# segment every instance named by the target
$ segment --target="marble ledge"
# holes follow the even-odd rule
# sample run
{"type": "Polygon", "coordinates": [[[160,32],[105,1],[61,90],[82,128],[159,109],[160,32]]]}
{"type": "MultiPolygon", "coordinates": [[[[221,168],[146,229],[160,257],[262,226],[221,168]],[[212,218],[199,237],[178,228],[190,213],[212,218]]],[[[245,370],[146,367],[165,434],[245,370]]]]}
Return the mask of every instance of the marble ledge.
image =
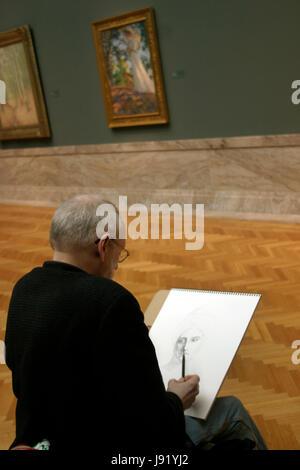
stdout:
{"type": "Polygon", "coordinates": [[[253,190],[260,193],[263,191],[272,193],[277,192],[295,194],[299,192],[300,170],[300,147],[286,147],[269,149],[233,149],[193,151],[171,151],[166,154],[162,152],[145,152],[114,154],[85,155],[81,154],[61,156],[57,155],[4,158],[0,159],[0,186],[5,185],[20,187],[43,187],[56,186],[59,191],[66,187],[86,187],[115,188],[119,190],[130,190],[134,188],[145,192],[153,190],[171,190],[175,188],[186,191],[190,188],[206,190],[233,192],[245,190],[253,195],[253,190]]]}
{"type": "Polygon", "coordinates": [[[228,149],[235,148],[257,148],[280,147],[300,146],[300,134],[276,134],[272,135],[250,136],[212,138],[190,139],[163,141],[152,141],[130,142],[119,143],[97,144],[58,146],[40,147],[9,149],[0,149],[0,158],[5,157],[21,156],[25,157],[30,156],[68,155],[85,154],[114,153],[166,151],[191,150],[228,149]]]}

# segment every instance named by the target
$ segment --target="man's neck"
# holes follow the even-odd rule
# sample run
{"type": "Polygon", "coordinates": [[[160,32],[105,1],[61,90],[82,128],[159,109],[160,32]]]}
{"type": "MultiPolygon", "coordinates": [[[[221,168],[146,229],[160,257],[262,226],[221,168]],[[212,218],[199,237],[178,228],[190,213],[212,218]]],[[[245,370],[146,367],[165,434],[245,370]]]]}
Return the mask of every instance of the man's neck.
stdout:
{"type": "Polygon", "coordinates": [[[73,265],[85,271],[88,271],[86,264],[84,261],[74,257],[75,256],[70,253],[61,252],[57,251],[54,251],[53,256],[53,261],[63,262],[69,264],[73,265]]]}

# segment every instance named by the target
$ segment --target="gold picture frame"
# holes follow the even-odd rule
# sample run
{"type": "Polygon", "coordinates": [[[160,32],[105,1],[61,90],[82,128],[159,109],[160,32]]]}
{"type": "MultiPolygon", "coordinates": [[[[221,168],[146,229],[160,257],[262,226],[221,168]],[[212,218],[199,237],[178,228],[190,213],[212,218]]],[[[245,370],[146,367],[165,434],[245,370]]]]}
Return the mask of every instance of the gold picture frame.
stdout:
{"type": "Polygon", "coordinates": [[[0,79],[5,83],[6,95],[5,103],[0,105],[0,140],[39,138],[50,137],[50,130],[35,54],[29,25],[25,25],[5,32],[0,32],[0,79]]]}
{"type": "Polygon", "coordinates": [[[168,123],[168,113],[163,81],[156,29],[153,7],[135,11],[92,23],[92,29],[107,120],[109,128],[120,127],[159,124],[168,123]]]}

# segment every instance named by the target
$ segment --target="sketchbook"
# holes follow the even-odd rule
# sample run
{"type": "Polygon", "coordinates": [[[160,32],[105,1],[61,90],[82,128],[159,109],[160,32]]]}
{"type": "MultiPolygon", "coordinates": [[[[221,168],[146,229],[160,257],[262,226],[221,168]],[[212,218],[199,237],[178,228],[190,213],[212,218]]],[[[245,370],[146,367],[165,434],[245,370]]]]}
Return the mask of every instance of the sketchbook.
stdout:
{"type": "Polygon", "coordinates": [[[166,389],[170,378],[178,379],[184,375],[197,374],[200,378],[200,392],[192,406],[184,411],[186,415],[206,419],[244,336],[261,297],[261,294],[227,292],[180,289],[171,289],[150,330],[149,335],[154,345],[159,365],[166,389]]]}

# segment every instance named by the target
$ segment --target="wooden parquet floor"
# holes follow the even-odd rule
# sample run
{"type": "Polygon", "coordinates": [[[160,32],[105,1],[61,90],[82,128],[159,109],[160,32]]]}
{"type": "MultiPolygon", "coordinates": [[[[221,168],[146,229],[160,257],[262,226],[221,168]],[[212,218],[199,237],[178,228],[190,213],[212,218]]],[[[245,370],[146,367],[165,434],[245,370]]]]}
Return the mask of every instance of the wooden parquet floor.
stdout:
{"type": "MultiPolygon", "coordinates": [[[[144,311],[155,293],[160,289],[183,288],[262,293],[262,299],[222,387],[219,396],[234,395],[241,400],[256,422],[270,449],[300,449],[300,366],[292,362],[292,342],[300,339],[300,225],[231,220],[218,220],[206,218],[205,223],[205,243],[203,249],[198,251],[184,251],[185,240],[127,240],[127,247],[131,254],[117,272],[115,279],[131,291],[137,298],[144,311]]],[[[51,256],[48,240],[48,232],[53,208],[1,205],[0,210],[0,339],[4,340],[6,317],[10,296],[14,283],[25,273],[51,256]]],[[[14,423],[15,401],[12,391],[10,371],[3,363],[0,367],[0,449],[7,449],[14,437],[14,423]]]]}

